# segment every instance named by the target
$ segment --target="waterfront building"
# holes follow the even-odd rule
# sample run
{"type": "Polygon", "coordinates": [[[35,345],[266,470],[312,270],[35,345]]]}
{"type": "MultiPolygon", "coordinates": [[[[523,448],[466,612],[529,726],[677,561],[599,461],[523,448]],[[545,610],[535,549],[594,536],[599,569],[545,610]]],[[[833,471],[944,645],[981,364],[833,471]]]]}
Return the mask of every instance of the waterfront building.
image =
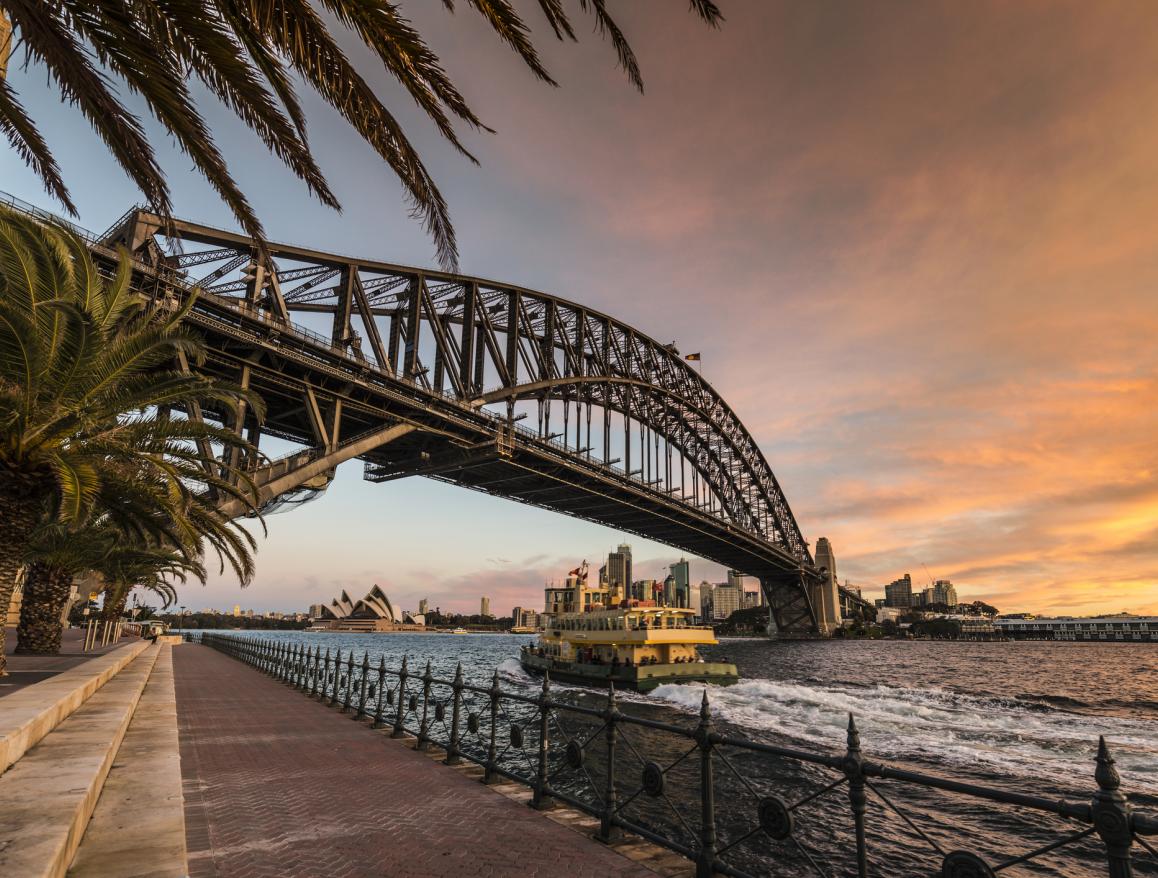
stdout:
{"type": "MultiPolygon", "coordinates": [[[[324,604],[312,604],[309,606],[308,615],[311,618],[319,618],[323,615],[325,608],[324,604]]],[[[207,612],[213,612],[212,610],[207,612]]]]}
{"type": "Polygon", "coordinates": [[[682,607],[692,607],[690,600],[690,566],[688,561],[682,557],[679,561],[670,566],[671,575],[675,581],[675,606],[682,607]]]}
{"type": "Polygon", "coordinates": [[[699,621],[703,620],[701,602],[701,596],[705,583],[701,582],[700,584],[689,584],[687,606],[696,613],[695,620],[699,621]]]}
{"type": "Polygon", "coordinates": [[[418,613],[424,615],[428,612],[428,598],[424,598],[419,601],[418,613]]]}
{"type": "Polygon", "coordinates": [[[936,580],[933,587],[933,602],[939,604],[943,604],[951,608],[956,608],[958,601],[957,592],[950,580],[936,580]]]}
{"type": "Polygon", "coordinates": [[[705,622],[710,621],[713,617],[713,598],[715,586],[707,581],[700,583],[700,619],[705,622]]]}
{"type": "Polygon", "coordinates": [[[631,546],[627,544],[620,544],[615,552],[609,553],[606,568],[606,586],[613,592],[619,588],[626,594],[634,582],[632,575],[632,555],[631,546]]]}
{"type": "Polygon", "coordinates": [[[904,608],[910,608],[913,604],[912,584],[910,574],[906,573],[902,578],[893,581],[885,587],[886,597],[884,606],[904,608]]]}
{"type": "Polygon", "coordinates": [[[727,619],[733,613],[740,609],[742,605],[742,589],[730,584],[722,583],[716,585],[712,593],[712,620],[721,621],[727,619]]]}
{"type": "Polygon", "coordinates": [[[320,616],[312,617],[310,630],[321,631],[366,632],[383,632],[403,630],[421,630],[425,624],[425,616],[396,611],[389,599],[379,586],[374,585],[364,598],[354,603],[344,589],[339,597],[334,599],[329,607],[323,607],[320,616]]]}
{"type": "Polygon", "coordinates": [[[490,600],[489,596],[482,596],[480,603],[480,615],[485,618],[491,616],[490,604],[490,600]]]}
{"type": "Polygon", "coordinates": [[[1111,617],[1081,618],[1067,617],[1025,619],[999,618],[992,621],[993,630],[1010,639],[1085,641],[1113,641],[1158,642],[1158,616],[1115,616],[1111,617]]]}

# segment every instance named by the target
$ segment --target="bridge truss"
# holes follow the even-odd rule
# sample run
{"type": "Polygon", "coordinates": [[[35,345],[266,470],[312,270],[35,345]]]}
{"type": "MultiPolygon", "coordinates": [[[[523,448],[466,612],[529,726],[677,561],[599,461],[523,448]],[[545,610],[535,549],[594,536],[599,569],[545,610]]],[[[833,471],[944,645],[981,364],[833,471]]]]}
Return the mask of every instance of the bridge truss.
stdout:
{"type": "MultiPolygon", "coordinates": [[[[243,235],[180,220],[163,229],[157,217],[136,209],[91,243],[97,256],[108,261],[122,245],[133,253],[140,288],[154,296],[184,296],[195,286],[202,291],[189,319],[205,336],[211,353],[201,369],[257,390],[268,410],[260,425],[249,412],[231,425],[259,445],[263,436],[278,436],[303,447],[280,460],[248,462],[268,507],[298,502],[323,490],[338,463],[357,457],[363,461],[365,478],[377,482],[419,475],[579,517],[664,543],[758,577],[781,635],[821,634],[834,620],[824,619],[819,593],[823,580],[777,480],[753,438],[723,399],[676,351],[608,315],[551,295],[499,282],[276,244],[260,248],[243,235]]],[[[229,420],[227,413],[194,411],[191,416],[229,420]]]]}

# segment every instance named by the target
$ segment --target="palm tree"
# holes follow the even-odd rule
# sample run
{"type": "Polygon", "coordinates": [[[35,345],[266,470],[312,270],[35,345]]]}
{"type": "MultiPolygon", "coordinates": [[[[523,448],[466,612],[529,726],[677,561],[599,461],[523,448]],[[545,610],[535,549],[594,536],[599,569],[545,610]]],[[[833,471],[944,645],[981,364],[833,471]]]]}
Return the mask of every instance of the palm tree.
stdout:
{"type": "Polygon", "coordinates": [[[129,547],[111,553],[94,568],[104,581],[104,602],[102,610],[102,620],[115,621],[123,615],[130,592],[138,587],[162,597],[164,608],[176,602],[177,594],[174,580],[184,583],[190,574],[205,583],[207,572],[198,559],[188,557],[179,550],[171,548],[129,547]]]}
{"type": "MultiPolygon", "coordinates": [[[[14,28],[29,60],[42,64],[65,98],[82,112],[156,212],[167,218],[172,210],[169,189],[140,122],[114,93],[102,71],[107,68],[139,96],[217,191],[249,234],[261,240],[262,227],[232,175],[192,97],[185,79],[196,77],[262,139],[267,148],[298,176],[321,202],[337,209],[338,203],[306,145],[306,122],[295,91],[294,74],[317,91],[393,169],[433,239],[441,262],[452,268],[456,258],[455,236],[445,201],[393,114],[384,106],[347,57],[310,0],[155,0],[141,4],[100,0],[3,0],[0,10],[0,127],[14,148],[64,207],[76,213],[52,152],[3,74],[14,28]]],[[[320,0],[319,4],[347,33],[369,49],[457,150],[474,162],[454,131],[453,120],[489,132],[450,79],[424,38],[389,0],[320,0]]],[[[510,0],[463,0],[483,16],[501,40],[521,58],[539,80],[556,85],[537,54],[529,28],[510,0]]],[[[579,10],[593,16],[596,30],[611,42],[631,82],[642,91],[640,68],[624,35],[606,9],[606,0],[576,0],[579,10]]],[[[577,38],[565,0],[537,0],[536,4],[557,40],[577,38]]],[[[712,27],[723,20],[713,0],[690,0],[690,8],[712,27]]],[[[444,7],[453,12],[454,0],[443,0],[444,7]]]]}
{"type": "Polygon", "coordinates": [[[70,597],[75,578],[87,570],[105,575],[132,560],[146,566],[154,560],[159,571],[179,562],[182,570],[193,571],[204,584],[204,559],[209,549],[217,554],[222,572],[228,563],[244,587],[251,581],[255,568],[252,552],[256,544],[250,532],[234,526],[207,492],[183,497],[168,490],[168,480],[109,464],[117,477],[104,480],[98,504],[103,511],[97,523],[73,529],[51,522],[39,527],[29,544],[30,563],[25,568],[23,599],[17,635],[17,654],[55,655],[60,651],[62,632],[61,618],[70,597]]]}
{"type": "MultiPolygon", "coordinates": [[[[131,267],[126,253],[115,276],[107,280],[99,275],[83,242],[61,225],[42,223],[0,208],[0,619],[7,612],[18,569],[28,560],[31,535],[45,517],[75,529],[106,515],[123,522],[134,518],[126,504],[153,496],[153,513],[135,516],[138,529],[173,534],[170,544],[183,547],[194,545],[190,535],[214,520],[209,508],[221,498],[237,498],[252,508],[255,492],[248,478],[225,462],[206,469],[196,443],[203,440],[248,453],[254,449],[232,431],[212,424],[162,415],[162,409],[202,400],[236,413],[241,400],[260,414],[260,401],[242,389],[173,368],[178,351],[196,360],[203,352],[198,341],[179,327],[188,307],[174,311],[146,307],[130,286],[131,267]]],[[[227,554],[247,544],[243,529],[218,519],[210,543],[227,554]]],[[[236,569],[252,568],[252,558],[230,558],[236,569]]]]}

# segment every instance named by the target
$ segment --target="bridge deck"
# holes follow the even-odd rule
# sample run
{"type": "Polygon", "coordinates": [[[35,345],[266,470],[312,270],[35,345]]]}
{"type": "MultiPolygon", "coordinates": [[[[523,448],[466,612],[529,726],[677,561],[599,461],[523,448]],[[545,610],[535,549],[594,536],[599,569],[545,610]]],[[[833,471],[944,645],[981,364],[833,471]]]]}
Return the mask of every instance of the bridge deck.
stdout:
{"type": "Polygon", "coordinates": [[[559,876],[635,876],[653,878],[655,873],[444,766],[364,726],[207,647],[186,644],[173,653],[191,876],[291,877],[296,876],[559,876]]]}

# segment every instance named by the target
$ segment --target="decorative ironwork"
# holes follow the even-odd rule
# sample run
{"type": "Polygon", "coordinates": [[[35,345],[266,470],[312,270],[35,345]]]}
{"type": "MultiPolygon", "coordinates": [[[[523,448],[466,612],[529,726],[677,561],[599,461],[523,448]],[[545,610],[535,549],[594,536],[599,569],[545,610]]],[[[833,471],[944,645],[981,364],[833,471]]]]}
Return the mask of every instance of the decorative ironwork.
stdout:
{"type": "Polygon", "coordinates": [[[585,754],[582,746],[577,740],[572,740],[567,743],[565,750],[566,761],[568,766],[573,769],[577,769],[582,768],[585,760],[585,754]]]}
{"type": "Polygon", "coordinates": [[[793,816],[790,807],[780,798],[773,796],[768,796],[761,799],[758,806],[758,818],[761,829],[773,840],[781,841],[791,836],[794,826],[793,816]]]}
{"type": "Polygon", "coordinates": [[[644,791],[650,796],[654,798],[661,796],[664,791],[665,781],[663,768],[655,762],[647,762],[643,767],[641,778],[641,783],[644,791]]]}
{"type": "MultiPolygon", "coordinates": [[[[78,229],[103,269],[111,272],[121,246],[131,248],[135,285],[147,296],[175,305],[199,285],[200,293],[186,320],[203,336],[211,354],[196,368],[255,390],[265,402],[265,419],[206,408],[186,414],[222,421],[256,441],[271,435],[304,446],[284,459],[245,461],[267,512],[321,496],[341,462],[360,458],[370,481],[420,475],[584,518],[670,545],[759,578],[781,633],[819,632],[818,597],[822,579],[778,481],[751,434],[717,391],[669,344],[663,344],[613,317],[556,296],[501,282],[272,243],[261,248],[244,235],[180,220],[164,223],[146,210],[132,210],[100,237],[78,229]],[[326,334],[294,322],[300,315],[331,324],[326,334]]],[[[8,198],[19,209],[40,216],[38,209],[8,198]]]]}
{"type": "Polygon", "coordinates": [[[995,872],[985,861],[975,854],[963,851],[954,851],[946,855],[943,861],[941,873],[942,878],[995,878],[995,872]]]}
{"type": "MultiPolygon", "coordinates": [[[[1132,878],[1134,855],[1158,858],[1158,851],[1145,837],[1158,835],[1158,816],[1132,807],[1123,792],[1108,744],[1099,740],[1095,776],[1097,789],[1087,802],[1072,802],[917,772],[868,759],[862,751],[860,733],[850,716],[843,751],[818,754],[735,737],[717,729],[705,689],[698,722],[691,726],[621,713],[611,689],[602,708],[552,699],[548,680],[538,695],[501,690],[496,670],[487,686],[464,682],[460,665],[453,680],[438,679],[429,669],[422,675],[421,711],[398,711],[392,734],[446,746],[448,762],[466,759],[484,767],[484,780],[509,779],[531,788],[535,807],[546,807],[555,799],[599,819],[601,839],[628,830],[695,861],[697,876],[720,874],[744,878],[766,871],[754,857],[795,858],[816,874],[868,874],[869,814],[875,822],[892,818],[915,839],[914,857],[927,850],[928,862],[917,871],[953,878],[988,878],[1050,855],[1098,857],[1109,866],[1110,878],[1132,878]],[[997,862],[970,851],[946,851],[939,846],[927,807],[915,809],[896,794],[909,787],[948,793],[982,803],[1013,806],[1018,816],[1041,815],[1044,823],[1036,835],[1050,840],[997,862]],[[850,848],[819,851],[798,815],[802,808],[815,807],[847,785],[848,810],[824,807],[822,823],[829,831],[845,811],[850,848]],[[773,764],[819,771],[832,778],[793,801],[769,789],[759,769],[773,764]],[[635,742],[639,732],[669,740],[662,758],[647,756],[635,742]],[[445,695],[452,705],[450,726],[428,723],[430,704],[441,704],[445,695]],[[621,750],[641,767],[638,776],[617,770],[621,750]],[[720,777],[732,779],[725,808],[715,807],[720,777]],[[584,732],[567,731],[563,719],[584,724],[584,732]],[[743,796],[751,796],[755,807],[738,807],[743,796]],[[655,807],[666,808],[667,818],[657,817],[655,807]],[[587,749],[602,739],[603,751],[587,749]],[[459,728],[465,713],[466,738],[459,728]]],[[[354,664],[353,654],[304,653],[283,643],[207,633],[200,640],[338,708],[350,697],[341,684],[341,671],[354,664]]],[[[399,705],[415,702],[405,694],[410,675],[405,656],[398,670],[387,668],[383,657],[374,671],[364,653],[360,666],[375,677],[378,694],[399,692],[399,705]]],[[[387,726],[381,696],[376,707],[359,690],[354,703],[375,728],[387,726]]]]}

